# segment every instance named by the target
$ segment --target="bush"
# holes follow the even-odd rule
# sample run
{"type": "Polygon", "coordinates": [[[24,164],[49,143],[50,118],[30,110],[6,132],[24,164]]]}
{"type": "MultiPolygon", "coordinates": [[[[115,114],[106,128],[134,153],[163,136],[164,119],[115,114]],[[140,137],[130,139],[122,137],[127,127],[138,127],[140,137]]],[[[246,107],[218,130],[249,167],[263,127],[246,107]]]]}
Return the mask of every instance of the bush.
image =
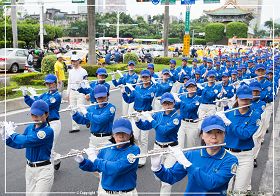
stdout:
{"type": "Polygon", "coordinates": [[[154,64],[160,64],[169,65],[169,61],[173,58],[167,57],[155,57],[154,60],[154,64]]]}
{"type": "Polygon", "coordinates": [[[11,80],[16,82],[20,85],[28,85],[32,84],[33,86],[33,80],[43,80],[45,75],[46,74],[41,73],[37,73],[33,72],[34,73],[24,73],[16,75],[11,77],[11,80]]]}
{"type": "Polygon", "coordinates": [[[193,41],[194,45],[206,45],[206,40],[201,38],[194,38],[194,43],[193,41]]]}
{"type": "Polygon", "coordinates": [[[138,61],[138,55],[135,53],[126,53],[124,56],[124,64],[126,64],[131,60],[133,60],[137,65],[138,61]]]}
{"type": "Polygon", "coordinates": [[[6,90],[6,95],[16,94],[15,93],[17,92],[15,91],[11,91],[16,88],[18,87],[15,85],[9,85],[11,86],[1,87],[0,90],[0,95],[3,96],[5,95],[5,88],[6,90]]]}
{"type": "MultiPolygon", "coordinates": [[[[26,42],[24,41],[18,41],[18,48],[24,48],[26,46],[26,42]]],[[[6,41],[6,47],[8,48],[12,48],[13,46],[13,42],[11,41],[6,41]]],[[[5,48],[5,41],[0,41],[0,48],[5,48]]]]}
{"type": "Polygon", "coordinates": [[[222,23],[209,23],[205,28],[205,37],[207,42],[214,42],[214,43],[223,39],[224,37],[224,33],[225,25],[222,23]]]}
{"type": "Polygon", "coordinates": [[[44,84],[44,80],[32,80],[32,85],[37,86],[45,85],[44,84]]]}
{"type": "Polygon", "coordinates": [[[235,36],[239,38],[247,38],[248,26],[246,23],[240,22],[231,22],[226,25],[226,34],[227,38],[231,38],[235,36]]]}
{"type": "Polygon", "coordinates": [[[168,38],[168,44],[172,45],[173,44],[182,43],[182,40],[179,38],[168,38]]]}
{"type": "Polygon", "coordinates": [[[57,59],[56,55],[48,55],[44,57],[41,63],[41,69],[42,73],[46,73],[44,74],[50,73],[54,73],[54,65],[57,60],[57,59]]]}
{"type": "Polygon", "coordinates": [[[97,69],[101,66],[93,65],[86,64],[81,66],[87,71],[89,77],[96,77],[96,73],[97,69]]]}
{"type": "Polygon", "coordinates": [[[127,64],[113,64],[111,65],[106,65],[105,68],[109,70],[114,71],[121,70],[122,71],[127,69],[127,64]]]}

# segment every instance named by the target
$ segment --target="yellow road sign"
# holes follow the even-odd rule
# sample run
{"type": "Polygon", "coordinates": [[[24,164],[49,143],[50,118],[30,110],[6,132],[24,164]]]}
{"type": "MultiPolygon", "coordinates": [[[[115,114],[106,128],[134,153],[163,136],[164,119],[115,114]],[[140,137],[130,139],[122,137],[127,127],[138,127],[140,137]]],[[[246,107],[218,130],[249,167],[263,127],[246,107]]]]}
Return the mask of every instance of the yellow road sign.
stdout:
{"type": "Polygon", "coordinates": [[[183,55],[188,56],[189,56],[190,48],[190,35],[189,34],[185,34],[184,36],[184,40],[183,44],[184,42],[183,47],[183,55]]]}

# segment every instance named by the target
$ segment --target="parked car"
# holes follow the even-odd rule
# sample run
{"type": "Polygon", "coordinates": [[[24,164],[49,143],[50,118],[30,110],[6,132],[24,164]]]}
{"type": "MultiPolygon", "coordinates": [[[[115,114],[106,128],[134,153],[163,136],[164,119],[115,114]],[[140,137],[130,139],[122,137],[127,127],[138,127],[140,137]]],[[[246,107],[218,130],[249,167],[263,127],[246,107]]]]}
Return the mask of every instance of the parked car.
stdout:
{"type": "Polygon", "coordinates": [[[20,72],[18,71],[24,70],[25,66],[27,63],[28,50],[27,49],[15,48],[1,48],[0,51],[0,69],[2,70],[6,70],[15,73],[20,72]],[[6,57],[5,55],[6,53],[6,57]]]}

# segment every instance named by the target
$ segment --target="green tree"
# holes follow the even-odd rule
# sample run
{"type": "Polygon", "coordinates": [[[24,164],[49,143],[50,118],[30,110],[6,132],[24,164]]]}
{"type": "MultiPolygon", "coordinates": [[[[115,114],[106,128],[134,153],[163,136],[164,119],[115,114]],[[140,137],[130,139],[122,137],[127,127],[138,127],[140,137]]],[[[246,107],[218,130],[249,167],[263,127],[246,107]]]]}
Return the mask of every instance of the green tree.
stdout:
{"type": "Polygon", "coordinates": [[[224,29],[225,27],[223,23],[209,23],[205,28],[205,34],[206,42],[212,42],[216,43],[218,41],[222,40],[224,37],[224,29]]]}
{"type": "Polygon", "coordinates": [[[246,38],[247,36],[248,29],[248,25],[246,23],[240,22],[231,22],[226,25],[226,36],[227,38],[231,38],[235,36],[239,38],[246,38]]]}
{"type": "Polygon", "coordinates": [[[185,24],[182,22],[174,22],[170,24],[170,26],[169,37],[174,38],[178,38],[182,40],[183,40],[183,37],[185,33],[184,30],[185,32],[184,28],[185,30],[185,24]]]}

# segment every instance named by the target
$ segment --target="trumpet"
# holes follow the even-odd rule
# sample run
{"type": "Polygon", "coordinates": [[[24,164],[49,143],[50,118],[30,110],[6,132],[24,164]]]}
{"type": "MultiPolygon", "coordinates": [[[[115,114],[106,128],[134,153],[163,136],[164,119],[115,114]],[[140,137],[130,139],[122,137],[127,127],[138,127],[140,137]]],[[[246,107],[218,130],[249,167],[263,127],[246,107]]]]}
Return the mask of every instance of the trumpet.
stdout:
{"type": "Polygon", "coordinates": [[[96,102],[92,104],[86,105],[79,105],[76,107],[72,107],[70,104],[67,108],[60,110],[59,109],[59,113],[69,111],[76,110],[80,108],[81,107],[86,107],[95,106],[96,105],[110,103],[108,101],[106,102],[96,103],[96,102]]]}
{"type": "MultiPolygon", "coordinates": [[[[135,117],[143,112],[135,112],[137,111],[134,112],[127,115],[121,116],[123,118],[131,118],[135,117]]],[[[158,110],[144,111],[151,114],[159,112],[170,111],[174,110],[174,108],[172,109],[168,109],[164,110],[166,109],[158,110]]]]}
{"type": "MultiPolygon", "coordinates": [[[[55,160],[55,161],[58,160],[64,159],[72,157],[79,155],[81,155],[87,153],[83,150],[79,151],[78,149],[76,152],[69,152],[65,155],[61,155],[56,159],[55,160]]],[[[122,142],[114,144],[106,145],[96,148],[94,148],[98,151],[104,149],[113,147],[126,144],[130,143],[130,141],[124,141],[126,142],[122,142]]]]}
{"type": "MultiPolygon", "coordinates": [[[[35,123],[38,124],[39,123],[43,123],[41,121],[35,122],[36,121],[32,121],[28,122],[16,123],[13,124],[16,126],[21,126],[35,123]]],[[[5,123],[5,121],[0,121],[0,126],[2,127],[6,126],[4,125],[5,123]]]]}
{"type": "MultiPolygon", "coordinates": [[[[142,158],[156,155],[160,155],[169,154],[173,152],[170,149],[166,148],[165,149],[153,150],[147,152],[149,153],[145,154],[141,154],[137,155],[129,154],[128,158],[129,160],[133,160],[138,158],[142,158]]],[[[222,143],[220,144],[210,145],[194,147],[186,148],[182,149],[183,152],[195,150],[209,148],[217,147],[221,147],[226,145],[226,143],[222,143]]]]}
{"type": "MultiPolygon", "coordinates": [[[[242,106],[234,108],[224,111],[221,112],[226,113],[233,111],[243,108],[251,106],[253,104],[249,104],[249,105],[242,106]]],[[[197,122],[202,120],[206,118],[207,117],[209,116],[204,116],[204,117],[194,120],[194,122],[197,122]]]]}

